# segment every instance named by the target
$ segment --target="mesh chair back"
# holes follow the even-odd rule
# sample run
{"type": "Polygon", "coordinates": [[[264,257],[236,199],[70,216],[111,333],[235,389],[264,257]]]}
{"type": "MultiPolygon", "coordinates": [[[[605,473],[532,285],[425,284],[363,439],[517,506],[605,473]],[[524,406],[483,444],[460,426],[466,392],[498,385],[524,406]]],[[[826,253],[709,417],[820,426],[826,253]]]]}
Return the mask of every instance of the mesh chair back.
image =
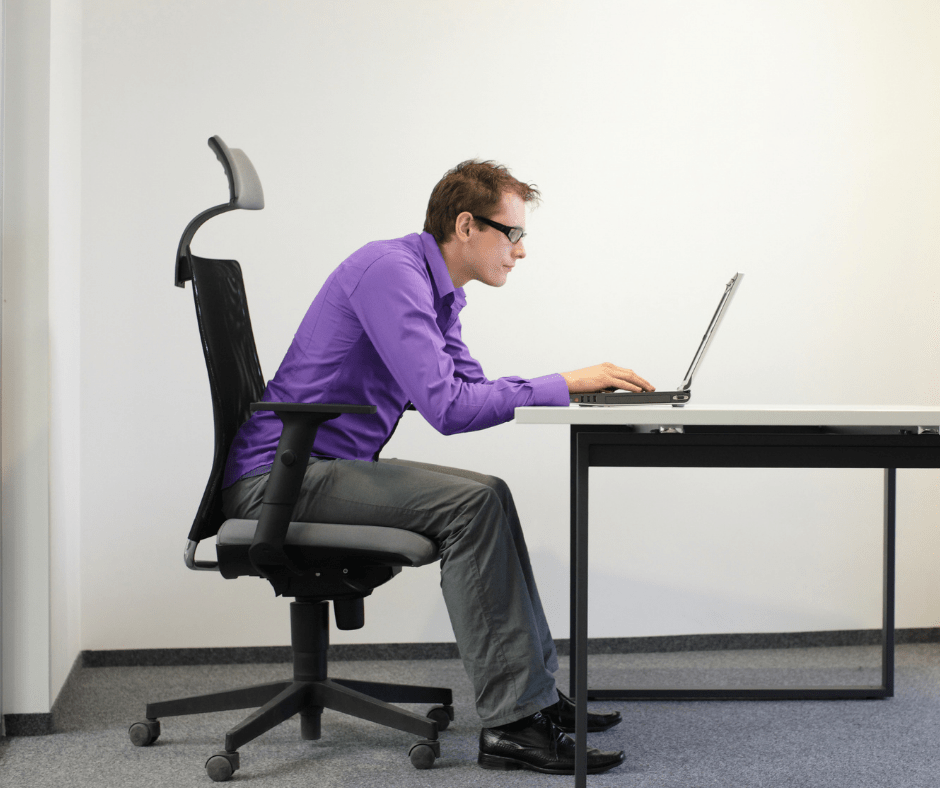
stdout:
{"type": "Polygon", "coordinates": [[[264,389],[264,382],[253,334],[241,270],[237,261],[206,259],[190,255],[188,259],[197,318],[209,379],[215,427],[214,455],[211,473],[189,537],[196,542],[215,535],[224,521],[221,504],[221,484],[229,448],[239,428],[250,416],[249,404],[260,400],[264,389]]]}

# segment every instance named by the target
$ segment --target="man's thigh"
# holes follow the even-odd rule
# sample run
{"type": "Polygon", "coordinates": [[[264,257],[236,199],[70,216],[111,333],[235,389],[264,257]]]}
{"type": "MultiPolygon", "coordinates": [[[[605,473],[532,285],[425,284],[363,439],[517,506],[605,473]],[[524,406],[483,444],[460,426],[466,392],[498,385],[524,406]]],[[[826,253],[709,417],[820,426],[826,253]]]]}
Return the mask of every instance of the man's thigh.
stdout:
{"type": "Polygon", "coordinates": [[[428,471],[467,479],[497,489],[505,484],[502,480],[497,477],[465,469],[395,458],[383,459],[378,462],[428,471]]]}
{"type": "MultiPolygon", "coordinates": [[[[402,460],[371,461],[339,460],[314,460],[308,466],[293,517],[297,521],[379,525],[407,529],[435,538],[442,529],[470,507],[478,506],[496,490],[501,480],[473,472],[402,460]]],[[[267,476],[239,481],[226,495],[226,516],[252,518],[259,517],[267,476]]]]}
{"type": "Polygon", "coordinates": [[[508,486],[504,480],[498,477],[469,470],[458,468],[395,458],[380,459],[379,463],[395,464],[404,467],[409,467],[466,479],[487,486],[497,493],[504,509],[508,511],[511,504],[512,496],[508,486]]]}

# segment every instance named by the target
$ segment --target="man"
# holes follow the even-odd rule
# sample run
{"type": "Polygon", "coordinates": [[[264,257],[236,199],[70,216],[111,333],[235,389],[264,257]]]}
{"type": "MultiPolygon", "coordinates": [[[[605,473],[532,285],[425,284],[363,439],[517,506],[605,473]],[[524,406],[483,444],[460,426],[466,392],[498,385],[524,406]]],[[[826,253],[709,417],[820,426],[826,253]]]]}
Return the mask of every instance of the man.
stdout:
{"type": "MultiPolygon", "coordinates": [[[[470,471],[379,457],[409,403],[443,435],[482,429],[511,420],[518,405],[568,405],[570,393],[613,388],[653,391],[653,386],[632,371],[608,363],[527,380],[512,376],[489,381],[462,341],[459,313],[466,303],[462,286],[473,280],[499,288],[524,256],[525,205],[539,198],[539,192],[491,162],[466,161],[447,173],[431,193],[423,234],[368,244],[333,270],[307,312],[280,367],[263,396],[266,401],[370,403],[377,406],[377,415],[345,414],[319,427],[295,514],[296,520],[374,524],[413,530],[437,542],[441,555],[441,585],[462,660],[474,687],[477,710],[483,722],[478,762],[485,768],[526,769],[570,775],[574,768],[573,726],[573,703],[558,691],[553,674],[559,667],[509,487],[500,479],[470,471]]],[[[258,412],[242,427],[232,445],[226,469],[223,498],[226,517],[257,518],[280,431],[280,422],[271,412],[258,412]]],[[[623,762],[623,752],[602,752],[589,749],[588,771],[601,773],[623,762]]],[[[588,730],[605,730],[620,722],[620,714],[589,714],[588,730]]]]}

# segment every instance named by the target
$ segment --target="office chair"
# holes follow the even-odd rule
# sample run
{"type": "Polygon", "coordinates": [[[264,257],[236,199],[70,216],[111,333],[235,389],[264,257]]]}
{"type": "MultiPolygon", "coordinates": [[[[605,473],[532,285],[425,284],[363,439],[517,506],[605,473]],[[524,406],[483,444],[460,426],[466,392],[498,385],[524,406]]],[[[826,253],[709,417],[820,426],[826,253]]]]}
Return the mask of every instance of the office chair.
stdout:
{"type": "Polygon", "coordinates": [[[423,737],[412,745],[408,755],[416,768],[430,768],[440,753],[438,735],[453,719],[452,692],[448,689],[327,678],[328,606],[331,600],[338,629],[358,629],[364,625],[363,598],[408,566],[421,566],[439,559],[436,543],[413,532],[380,526],[293,522],[291,518],[318,425],[345,413],[376,413],[372,405],[279,403],[259,402],[265,387],[252,331],[240,266],[236,261],[207,259],[191,255],[190,244],[198,228],[210,218],[233,209],[259,210],[265,206],[261,185],[253,166],[242,150],[231,150],[217,135],[208,141],[228,176],[230,201],[200,213],[184,230],[177,252],[175,284],[181,288],[190,279],[210,385],[215,425],[214,458],[210,476],[187,542],[184,559],[189,569],[219,572],[225,578],[256,576],[271,582],[276,594],[294,598],[290,608],[293,678],[283,681],[146,705],[145,719],[130,726],[129,734],[134,746],[149,746],[160,736],[160,717],[259,707],[226,734],[224,748],[206,761],[206,771],[213,781],[227,781],[239,767],[239,748],[296,714],[300,715],[302,739],[320,739],[320,713],[328,708],[423,737]],[[284,424],[258,520],[225,519],[221,507],[221,483],[229,447],[240,425],[256,410],[272,410],[284,424]],[[197,543],[215,535],[217,561],[195,560],[197,543]],[[426,717],[391,705],[396,702],[437,704],[426,717]]]}

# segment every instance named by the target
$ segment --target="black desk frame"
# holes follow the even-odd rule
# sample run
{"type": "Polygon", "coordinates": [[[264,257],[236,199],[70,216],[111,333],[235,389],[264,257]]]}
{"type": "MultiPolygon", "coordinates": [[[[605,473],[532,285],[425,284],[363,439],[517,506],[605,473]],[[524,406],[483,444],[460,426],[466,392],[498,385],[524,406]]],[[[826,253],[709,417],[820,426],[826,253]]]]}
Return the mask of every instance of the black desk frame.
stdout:
{"type": "Polygon", "coordinates": [[[584,727],[587,699],[732,700],[887,698],[893,696],[896,468],[940,468],[940,435],[871,429],[867,432],[816,427],[685,427],[685,432],[642,432],[625,425],[572,425],[570,434],[571,458],[571,694],[575,702],[578,723],[575,782],[576,788],[586,787],[586,745],[584,727]],[[587,689],[588,552],[588,483],[590,467],[884,468],[884,541],[882,650],[882,683],[878,687],[849,687],[694,689],[587,689]]]}

